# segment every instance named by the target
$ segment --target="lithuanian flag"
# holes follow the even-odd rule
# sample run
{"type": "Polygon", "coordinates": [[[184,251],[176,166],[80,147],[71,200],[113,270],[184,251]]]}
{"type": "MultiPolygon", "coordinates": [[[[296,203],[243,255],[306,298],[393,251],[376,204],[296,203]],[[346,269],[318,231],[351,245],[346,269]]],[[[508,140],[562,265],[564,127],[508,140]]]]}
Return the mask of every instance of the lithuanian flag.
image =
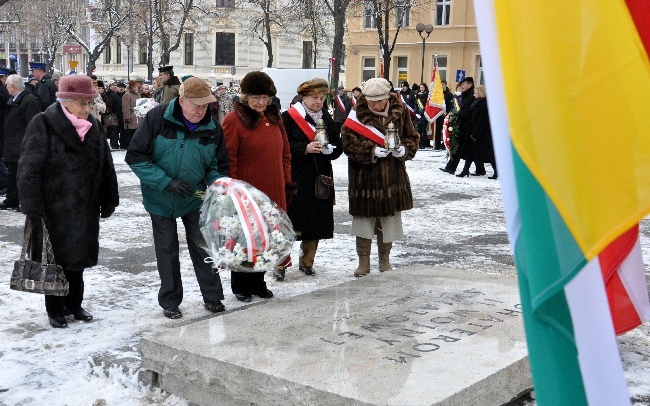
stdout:
{"type": "Polygon", "coordinates": [[[513,0],[474,0],[491,123],[501,182],[508,231],[517,267],[534,388],[539,405],[630,405],[630,400],[615,336],[639,325],[650,317],[647,286],[639,242],[638,222],[650,212],[650,115],[647,104],[627,95],[627,89],[637,95],[650,95],[650,2],[625,0],[575,0],[552,6],[547,3],[513,0]]]}

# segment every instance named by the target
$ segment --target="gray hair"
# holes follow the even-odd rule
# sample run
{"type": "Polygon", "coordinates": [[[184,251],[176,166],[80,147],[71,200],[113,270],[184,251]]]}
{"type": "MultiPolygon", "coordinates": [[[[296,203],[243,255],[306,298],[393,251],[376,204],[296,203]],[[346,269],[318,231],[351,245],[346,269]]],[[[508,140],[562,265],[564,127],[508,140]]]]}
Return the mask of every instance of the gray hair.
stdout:
{"type": "Polygon", "coordinates": [[[24,78],[17,74],[12,74],[8,76],[6,81],[6,85],[12,84],[13,85],[18,89],[24,89],[25,85],[24,82],[24,78]]]}

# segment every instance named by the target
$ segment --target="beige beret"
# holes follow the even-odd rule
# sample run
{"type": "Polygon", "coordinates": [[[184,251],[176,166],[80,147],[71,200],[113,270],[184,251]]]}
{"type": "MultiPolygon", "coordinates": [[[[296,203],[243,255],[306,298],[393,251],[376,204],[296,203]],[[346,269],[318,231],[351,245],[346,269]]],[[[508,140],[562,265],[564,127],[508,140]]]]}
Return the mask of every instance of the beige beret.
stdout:
{"type": "Polygon", "coordinates": [[[389,92],[391,89],[390,83],[386,79],[382,78],[371,78],[364,83],[362,87],[362,92],[366,99],[370,101],[376,101],[389,98],[389,92]]]}

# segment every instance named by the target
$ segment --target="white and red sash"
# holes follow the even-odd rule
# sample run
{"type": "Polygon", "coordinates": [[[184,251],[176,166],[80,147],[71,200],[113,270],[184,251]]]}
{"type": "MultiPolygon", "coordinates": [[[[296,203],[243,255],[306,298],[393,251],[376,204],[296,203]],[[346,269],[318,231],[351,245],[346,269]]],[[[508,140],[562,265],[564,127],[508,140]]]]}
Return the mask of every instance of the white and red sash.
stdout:
{"type": "Polygon", "coordinates": [[[351,111],[343,125],[343,126],[348,128],[360,135],[371,140],[372,141],[383,147],[385,144],[385,139],[383,134],[376,128],[372,126],[362,124],[358,119],[355,110],[351,110],[351,111]]]}
{"type": "Polygon", "coordinates": [[[411,115],[415,115],[415,111],[414,111],[413,107],[410,106],[404,99],[402,93],[399,93],[398,96],[399,98],[404,104],[408,109],[411,115]]]}
{"type": "Polygon", "coordinates": [[[296,103],[288,109],[288,113],[307,137],[310,141],[314,141],[316,133],[316,129],[313,125],[306,121],[306,112],[302,103],[296,103]]]}
{"type": "Polygon", "coordinates": [[[354,97],[352,97],[351,100],[353,106],[356,106],[357,102],[357,99],[354,97]]]}
{"type": "Polygon", "coordinates": [[[338,106],[341,111],[345,112],[346,109],[344,104],[342,100],[341,99],[340,95],[337,94],[336,99],[338,106]]]}

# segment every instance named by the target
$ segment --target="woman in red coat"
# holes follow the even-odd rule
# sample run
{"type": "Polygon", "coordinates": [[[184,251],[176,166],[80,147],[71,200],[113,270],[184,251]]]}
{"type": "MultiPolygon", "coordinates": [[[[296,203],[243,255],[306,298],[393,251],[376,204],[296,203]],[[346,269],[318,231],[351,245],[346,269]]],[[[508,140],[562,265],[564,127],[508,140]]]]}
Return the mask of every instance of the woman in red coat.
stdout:
{"type": "MultiPolygon", "coordinates": [[[[242,80],[240,86],[242,95],[233,106],[233,111],[226,116],[222,124],[230,158],[230,177],[245,181],[264,193],[283,210],[287,211],[287,194],[295,192],[291,179],[291,158],[289,145],[278,107],[271,103],[271,97],[277,93],[274,83],[266,73],[254,71],[247,74],[242,80]]],[[[273,297],[273,293],[267,289],[263,272],[244,273],[240,272],[231,272],[231,289],[239,301],[250,301],[252,294],[266,299],[273,297]]],[[[284,266],[274,272],[274,276],[280,280],[284,278],[284,266]]]]}

